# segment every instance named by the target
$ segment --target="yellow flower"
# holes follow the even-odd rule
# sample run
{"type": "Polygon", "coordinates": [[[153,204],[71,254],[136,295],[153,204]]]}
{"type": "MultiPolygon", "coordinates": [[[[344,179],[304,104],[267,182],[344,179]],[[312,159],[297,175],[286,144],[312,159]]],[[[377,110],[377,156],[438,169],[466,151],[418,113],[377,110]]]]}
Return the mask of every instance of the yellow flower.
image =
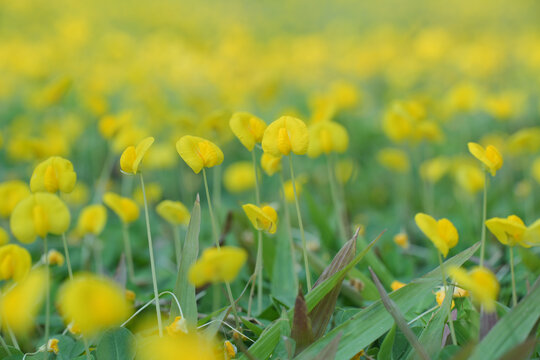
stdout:
{"type": "Polygon", "coordinates": [[[181,157],[192,170],[197,174],[204,168],[208,168],[219,165],[223,162],[224,157],[223,153],[219,147],[210,141],[200,137],[186,135],[179,139],[176,144],[177,151],[181,157]]]}
{"type": "Polygon", "coordinates": [[[483,189],[485,181],[484,177],[484,173],[475,165],[471,164],[467,162],[463,163],[459,162],[461,163],[457,163],[453,172],[454,178],[457,183],[460,187],[464,189],[471,194],[474,194],[483,189]]]}
{"type": "Polygon", "coordinates": [[[45,296],[47,280],[45,271],[39,268],[30,272],[27,277],[8,290],[2,293],[0,300],[0,318],[4,326],[9,326],[17,336],[25,336],[36,323],[36,316],[40,309],[45,296]]]}
{"type": "Polygon", "coordinates": [[[198,287],[207,283],[230,282],[235,279],[247,258],[247,254],[244,249],[230,246],[224,246],[220,248],[209,248],[203,251],[201,258],[191,266],[189,273],[189,281],[194,285],[198,287]]]}
{"type": "MultiPolygon", "coordinates": [[[[445,289],[443,288],[441,288],[435,293],[437,305],[438,304],[440,307],[444,301],[446,293],[445,289]]],[[[451,308],[452,310],[455,306],[455,303],[452,299],[451,308]]]]}
{"type": "Polygon", "coordinates": [[[303,121],[297,118],[290,116],[282,116],[270,124],[265,131],[262,141],[262,146],[264,151],[274,156],[289,155],[291,151],[295,154],[300,155],[306,154],[309,143],[309,133],[307,127],[303,121]]]}
{"type": "Polygon", "coordinates": [[[0,246],[7,245],[5,244],[9,243],[9,236],[7,232],[4,228],[0,227],[0,246]]]}
{"type": "Polygon", "coordinates": [[[243,145],[245,147],[251,152],[256,144],[261,142],[267,126],[263,120],[247,112],[238,112],[233,114],[230,120],[229,125],[234,134],[243,145]]]}
{"type": "Polygon", "coordinates": [[[106,278],[87,273],[77,274],[72,280],[70,280],[63,284],[57,296],[57,302],[59,310],[66,324],[73,322],[80,330],[84,336],[92,336],[108,328],[117,326],[131,314],[132,310],[121,287],[111,280],[106,278]]]}
{"type": "Polygon", "coordinates": [[[190,214],[188,210],[183,203],[178,201],[164,200],[158,204],[156,210],[158,214],[172,225],[187,225],[190,220],[190,214]]]}
{"type": "Polygon", "coordinates": [[[232,164],[227,167],[225,171],[223,180],[225,188],[232,193],[237,193],[251,189],[255,186],[255,175],[252,162],[247,161],[240,161],[232,164]]]}
{"type": "MultiPolygon", "coordinates": [[[[261,166],[265,172],[268,176],[271,176],[278,171],[281,170],[281,156],[277,157],[272,155],[268,153],[263,153],[263,154],[261,158],[261,166]]],[[[540,180],[540,176],[539,174],[539,178],[540,180]]],[[[540,175],[540,170],[539,173],[540,175]]]]}
{"type": "Polygon", "coordinates": [[[133,112],[126,111],[116,115],[106,115],[100,118],[98,125],[98,129],[101,135],[106,139],[110,139],[117,134],[120,129],[131,122],[133,116],[133,112]]]}
{"type": "Polygon", "coordinates": [[[506,141],[506,146],[509,152],[514,155],[525,154],[535,154],[540,148],[540,127],[532,127],[528,128],[525,128],[518,131],[509,137],[506,141]]]}
{"type": "Polygon", "coordinates": [[[420,174],[423,180],[433,183],[437,183],[445,174],[450,168],[450,163],[448,159],[444,157],[437,157],[426,161],[421,164],[420,169],[420,174]]]}
{"type": "Polygon", "coordinates": [[[391,283],[391,287],[392,291],[395,291],[405,286],[406,286],[406,284],[396,280],[395,280],[391,283]]]}
{"type": "Polygon", "coordinates": [[[0,199],[3,199],[0,202],[0,217],[6,218],[10,216],[13,210],[18,203],[22,200],[30,195],[30,191],[27,184],[21,181],[17,180],[5,181],[7,182],[0,183],[0,199]]]}
{"type": "Polygon", "coordinates": [[[482,306],[486,312],[493,312],[495,309],[495,304],[499,291],[499,284],[494,274],[486,268],[482,267],[475,267],[467,273],[463,268],[456,267],[450,267],[448,270],[450,275],[459,286],[469,291],[470,291],[473,300],[482,306]]]}
{"type": "Polygon", "coordinates": [[[70,223],[70,214],[68,208],[58,196],[50,193],[39,192],[29,196],[18,204],[13,211],[10,220],[10,224],[12,233],[20,242],[27,243],[32,243],[37,236],[44,237],[49,233],[60,235],[66,232],[70,223]]]}
{"type": "Polygon", "coordinates": [[[444,218],[437,221],[432,217],[423,213],[418,213],[415,217],[415,221],[417,225],[441,253],[445,257],[447,256],[449,249],[450,249],[457,245],[459,237],[457,230],[453,224],[448,219],[444,218]]]}
{"type": "Polygon", "coordinates": [[[377,153],[377,159],[379,163],[390,170],[400,173],[404,173],[409,171],[410,166],[409,159],[407,155],[404,151],[398,149],[390,148],[384,148],[377,153]]]}
{"type": "Polygon", "coordinates": [[[32,265],[31,257],[29,252],[26,249],[14,244],[9,244],[0,247],[0,280],[7,280],[12,279],[15,281],[19,281],[28,275],[32,265]]]}
{"type": "Polygon", "coordinates": [[[264,230],[271,234],[275,234],[277,227],[277,221],[278,217],[277,213],[273,207],[266,205],[261,207],[251,204],[246,204],[242,206],[244,211],[249,219],[253,225],[257,230],[264,230]]]}
{"type": "Polygon", "coordinates": [[[524,223],[521,218],[515,215],[511,215],[506,218],[492,218],[486,221],[487,228],[491,231],[498,241],[505,245],[512,246],[519,245],[523,247],[537,246],[540,245],[540,220],[538,220],[528,227],[524,223]]]}
{"type": "Polygon", "coordinates": [[[187,334],[188,332],[187,324],[185,320],[180,316],[176,316],[174,321],[168,326],[166,327],[167,333],[169,336],[173,336],[182,333],[187,334]]]}
{"type": "MultiPolygon", "coordinates": [[[[148,204],[154,204],[162,198],[163,190],[160,184],[156,182],[151,182],[145,185],[145,191],[148,204]]],[[[142,187],[138,187],[133,194],[133,198],[139,205],[144,206],[144,199],[142,189],[142,187]]]]}
{"type": "Polygon", "coordinates": [[[120,166],[123,172],[130,174],[135,174],[138,172],[139,166],[144,156],[154,141],[154,137],[147,137],[138,143],[136,147],[132,145],[127,147],[122,154],[120,160],[120,166]]]}
{"type": "Polygon", "coordinates": [[[172,360],[185,359],[212,360],[223,359],[222,351],[215,340],[204,333],[194,332],[190,332],[186,334],[177,334],[174,336],[165,336],[161,337],[155,336],[140,342],[137,351],[138,359],[151,360],[172,360]]]}
{"type": "Polygon", "coordinates": [[[58,343],[59,345],[59,340],[55,338],[50,339],[48,340],[46,348],[47,352],[51,352],[55,354],[58,354],[59,352],[59,348],[58,343]]]}
{"type": "Polygon", "coordinates": [[[64,264],[65,258],[64,260],[64,255],[58,251],[54,249],[50,249],[48,253],[48,259],[49,265],[54,265],[61,266],[64,264]]]}
{"type": "Polygon", "coordinates": [[[403,233],[399,233],[394,236],[393,241],[399,246],[404,249],[407,249],[409,246],[409,239],[407,235],[408,234],[401,232],[403,233]]]}
{"type": "Polygon", "coordinates": [[[58,191],[65,193],[70,193],[75,187],[77,177],[75,172],[74,172],[72,163],[68,160],[60,157],[55,156],[47,159],[36,166],[32,175],[30,182],[30,187],[33,192],[47,192],[54,193],[58,191]]]}
{"type": "Polygon", "coordinates": [[[236,356],[237,352],[237,348],[228,340],[224,342],[224,349],[225,359],[229,360],[230,359],[234,359],[236,356]]]}
{"type": "Polygon", "coordinates": [[[476,143],[470,142],[468,144],[469,152],[475,157],[483,163],[490,172],[492,176],[495,176],[496,172],[502,167],[503,163],[503,159],[500,153],[495,146],[489,145],[485,148],[476,143]]]}
{"type": "Polygon", "coordinates": [[[315,123],[309,127],[309,137],[308,156],[315,158],[319,156],[323,153],[328,154],[332,152],[342,153],[346,151],[349,143],[349,137],[346,129],[340,124],[330,121],[324,121],[315,123]]]}
{"type": "Polygon", "coordinates": [[[122,221],[127,224],[132,222],[136,220],[139,216],[139,209],[136,203],[132,200],[128,198],[120,196],[112,192],[104,193],[103,199],[104,203],[119,216],[122,221]]]}
{"type": "Polygon", "coordinates": [[[107,214],[106,209],[103,205],[99,204],[94,204],[83,208],[79,216],[77,226],[77,232],[79,236],[83,236],[87,234],[99,235],[103,230],[107,220],[107,214]]]}

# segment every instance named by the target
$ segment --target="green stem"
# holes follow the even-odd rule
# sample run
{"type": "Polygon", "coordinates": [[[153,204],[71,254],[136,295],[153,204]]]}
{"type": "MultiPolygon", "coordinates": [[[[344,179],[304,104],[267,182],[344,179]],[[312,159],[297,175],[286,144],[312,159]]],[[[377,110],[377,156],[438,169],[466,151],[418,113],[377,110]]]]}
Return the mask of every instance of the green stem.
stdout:
{"type": "Polygon", "coordinates": [[[173,225],[173,230],[174,242],[176,258],[177,268],[181,267],[180,266],[181,254],[181,242],[180,238],[179,229],[177,225],[173,225]]]}
{"type": "Polygon", "coordinates": [[[71,281],[73,279],[73,275],[71,263],[70,258],[67,241],[65,233],[63,233],[62,236],[62,238],[64,249],[68,271],[69,277],[71,281]]]}
{"type": "Polygon", "coordinates": [[[160,307],[158,290],[157,283],[155,266],[151,233],[148,208],[143,177],[142,173],[140,173],[140,178],[142,194],[143,194],[145,213],[147,232],[148,241],[150,258],[152,278],[153,282],[154,298],[155,298],[157,319],[159,332],[159,336],[162,337],[163,333],[160,307]]]}
{"type": "Polygon", "coordinates": [[[330,185],[331,194],[334,205],[335,213],[337,218],[339,234],[343,243],[347,240],[347,236],[344,223],[343,216],[342,205],[338,197],[337,192],[337,188],[335,176],[335,169],[332,158],[329,153],[327,156],[327,168],[330,185]]]}
{"type": "Polygon", "coordinates": [[[45,260],[46,286],[46,299],[45,312],[46,310],[45,319],[45,344],[47,344],[49,337],[50,315],[50,272],[49,267],[48,248],[47,237],[46,234],[43,238],[44,248],[45,260]]]}
{"type": "Polygon", "coordinates": [[[231,305],[235,319],[236,328],[238,329],[240,324],[240,322],[237,310],[229,282],[225,282],[228,297],[231,304],[231,305]]]}
{"type": "MultiPolygon", "coordinates": [[[[260,314],[262,311],[263,281],[263,252],[262,233],[259,229],[258,233],[257,254],[255,269],[257,276],[257,298],[258,310],[260,314]]],[[[259,183],[255,150],[255,147],[251,152],[252,156],[252,160],[255,182],[256,205],[261,206],[259,183]]]]}
{"type": "Polygon", "coordinates": [[[132,283],[134,283],[135,279],[134,269],[134,265],[131,247],[130,237],[128,224],[124,223],[122,227],[122,231],[124,246],[125,255],[128,273],[129,278],[132,283]]]}
{"type": "Polygon", "coordinates": [[[211,217],[211,221],[213,234],[217,248],[219,248],[220,247],[219,242],[219,238],[216,220],[214,216],[212,204],[209,192],[209,190],[206,172],[205,168],[202,169],[203,174],[203,178],[205,187],[206,194],[210,217],[211,217]]]}
{"type": "MultiPolygon", "coordinates": [[[[449,305],[450,309],[448,318],[452,341],[453,341],[453,345],[457,345],[457,341],[456,337],[453,323],[451,305],[452,307],[452,300],[450,300],[449,305]]],[[[443,284],[444,288],[445,297],[449,294],[447,293],[448,289],[444,268],[441,254],[438,250],[438,257],[441,271],[443,284]]],[[[449,295],[453,298],[453,293],[449,295]]]]}
{"type": "Polygon", "coordinates": [[[309,292],[311,289],[311,274],[310,274],[308,258],[307,253],[307,248],[302,219],[300,209],[296,187],[294,172],[293,168],[292,155],[289,155],[289,160],[290,172],[294,195],[297,215],[301,234],[301,238],[303,251],[304,263],[306,275],[307,289],[309,292]]]}
{"type": "Polygon", "coordinates": [[[298,287],[298,280],[296,272],[296,262],[295,249],[293,239],[290,219],[288,203],[285,197],[285,189],[283,173],[281,171],[280,176],[281,186],[285,220],[288,233],[290,248],[291,255],[292,267],[294,273],[294,277],[295,289],[299,288],[298,287]]]}
{"type": "Polygon", "coordinates": [[[480,259],[480,266],[482,267],[484,262],[485,244],[486,235],[485,224],[487,216],[487,196],[488,176],[487,171],[485,171],[484,174],[484,179],[483,204],[482,226],[481,237],[481,247],[480,252],[481,250],[480,259]]]}
{"type": "Polygon", "coordinates": [[[103,166],[102,171],[98,180],[95,188],[96,190],[94,196],[93,202],[95,203],[100,201],[102,197],[114,166],[114,154],[108,146],[107,150],[107,154],[103,166]]]}
{"type": "Polygon", "coordinates": [[[516,287],[514,269],[514,261],[513,246],[510,246],[510,266],[511,270],[512,290],[512,295],[513,306],[514,308],[517,304],[517,300],[516,287]]]}

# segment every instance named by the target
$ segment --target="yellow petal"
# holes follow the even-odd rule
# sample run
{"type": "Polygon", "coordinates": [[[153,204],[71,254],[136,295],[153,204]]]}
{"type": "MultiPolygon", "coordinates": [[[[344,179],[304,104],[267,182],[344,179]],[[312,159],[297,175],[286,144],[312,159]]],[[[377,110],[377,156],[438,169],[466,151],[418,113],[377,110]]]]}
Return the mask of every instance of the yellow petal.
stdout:
{"type": "Polygon", "coordinates": [[[261,208],[253,204],[246,204],[242,206],[248,218],[254,227],[258,230],[263,230],[268,232],[272,234],[276,232],[277,213],[273,208],[269,206],[265,206],[261,208]]]}
{"type": "Polygon", "coordinates": [[[138,169],[143,158],[146,153],[151,146],[154,142],[154,138],[152,137],[147,137],[137,144],[136,149],[136,156],[133,162],[132,168],[134,173],[137,173],[138,169]]]}
{"type": "Polygon", "coordinates": [[[136,203],[132,200],[128,198],[123,197],[111,192],[109,192],[104,194],[103,200],[106,205],[117,214],[124,223],[130,223],[136,220],[139,216],[139,209],[136,203]]]}
{"type": "Polygon", "coordinates": [[[224,173],[223,178],[224,185],[227,190],[232,193],[237,193],[252,189],[254,188],[256,179],[253,167],[253,163],[248,161],[240,161],[232,164],[227,167],[224,173]]]}
{"type": "Polygon", "coordinates": [[[311,157],[317,157],[322,153],[327,153],[334,152],[341,153],[345,152],[348,147],[349,141],[349,137],[346,129],[341,124],[330,121],[322,121],[314,124],[310,126],[309,131],[310,136],[309,139],[308,155],[311,157]]]}
{"type": "Polygon", "coordinates": [[[263,153],[262,157],[261,158],[261,166],[265,172],[268,176],[272,176],[273,174],[281,169],[281,155],[278,157],[272,155],[268,153],[263,153]]]}
{"type": "Polygon", "coordinates": [[[230,282],[235,279],[247,258],[247,254],[244,249],[228,246],[224,246],[220,248],[209,248],[204,251],[201,257],[190,269],[188,277],[190,282],[196,286],[200,286],[207,283],[230,282]]]}
{"type": "Polygon", "coordinates": [[[309,143],[309,133],[305,124],[302,120],[289,116],[282,116],[267,127],[263,136],[262,145],[264,152],[267,152],[274,156],[288,155],[291,151],[295,154],[300,155],[306,154],[309,143]]]}
{"type": "Polygon", "coordinates": [[[107,214],[106,209],[103,205],[99,204],[91,205],[84,208],[80,213],[77,226],[77,230],[80,236],[85,236],[83,235],[90,234],[99,235],[103,230],[107,220],[107,214]]]}
{"type": "Polygon", "coordinates": [[[30,182],[30,187],[33,192],[49,192],[54,193],[58,191],[65,193],[70,193],[75,187],[77,177],[75,172],[74,172],[72,163],[68,160],[60,157],[55,156],[47,159],[36,166],[32,175],[30,182]]]}
{"type": "Polygon", "coordinates": [[[0,183],[0,199],[3,199],[0,202],[0,217],[9,217],[15,207],[18,203],[29,195],[30,195],[30,191],[26,183],[18,180],[5,181],[7,182],[0,183]]]}
{"type": "Polygon", "coordinates": [[[186,225],[189,223],[190,218],[190,214],[187,208],[182,203],[178,201],[165,200],[158,204],[156,209],[157,213],[167,221],[173,225],[177,225],[181,224],[186,225]]]}
{"type": "Polygon", "coordinates": [[[514,246],[520,242],[525,231],[526,231],[526,227],[521,220],[517,221],[506,218],[492,218],[486,221],[486,225],[492,234],[496,237],[498,241],[505,245],[514,246]]]}
{"type": "Polygon", "coordinates": [[[135,172],[133,168],[133,164],[137,155],[136,156],[136,151],[135,146],[128,146],[123,152],[120,158],[120,166],[122,171],[129,174],[134,174],[135,172]]]}
{"type": "Polygon", "coordinates": [[[432,217],[426,214],[422,213],[418,213],[415,217],[415,221],[417,225],[428,238],[436,247],[441,253],[445,257],[447,256],[449,249],[448,244],[440,238],[438,228],[438,224],[436,220],[432,217]]]}
{"type": "Polygon", "coordinates": [[[190,168],[197,174],[201,171],[203,167],[212,167],[221,164],[224,158],[223,153],[219,147],[206,139],[194,136],[186,135],[179,139],[176,145],[177,152],[190,168]]]}
{"type": "Polygon", "coordinates": [[[9,244],[0,247],[0,280],[5,280],[12,279],[17,282],[25,278],[28,274],[31,268],[32,264],[30,253],[26,249],[14,244],[9,244]]]}
{"type": "Polygon", "coordinates": [[[261,142],[265,130],[267,126],[263,120],[247,112],[236,112],[231,118],[229,124],[232,131],[241,143],[250,151],[252,151],[256,143],[261,142]]]}
{"type": "Polygon", "coordinates": [[[537,220],[527,228],[523,236],[523,240],[522,245],[525,244],[528,246],[540,246],[540,219],[538,220],[537,220]]]}

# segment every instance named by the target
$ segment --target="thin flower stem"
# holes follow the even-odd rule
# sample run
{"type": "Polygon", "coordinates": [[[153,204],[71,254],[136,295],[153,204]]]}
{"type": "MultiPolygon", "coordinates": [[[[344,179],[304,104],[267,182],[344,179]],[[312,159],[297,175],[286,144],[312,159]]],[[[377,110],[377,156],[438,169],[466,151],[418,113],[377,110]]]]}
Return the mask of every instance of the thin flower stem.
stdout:
{"type": "Polygon", "coordinates": [[[152,278],[153,282],[154,298],[155,298],[157,319],[158,324],[159,336],[162,337],[163,333],[160,307],[158,290],[157,283],[155,266],[151,233],[148,208],[143,177],[142,173],[140,173],[140,178],[142,194],[143,194],[145,213],[147,232],[148,241],[150,258],[152,278]]]}
{"type": "Polygon", "coordinates": [[[211,220],[213,234],[217,248],[219,248],[220,247],[219,242],[219,238],[216,220],[214,216],[212,204],[209,192],[208,182],[207,180],[206,171],[204,167],[202,170],[203,174],[203,178],[205,187],[206,194],[211,220]]]}
{"type": "Polygon", "coordinates": [[[514,261],[513,246],[510,246],[510,267],[511,271],[512,289],[512,295],[513,306],[514,308],[517,304],[517,300],[516,287],[514,269],[514,261]]]}
{"type": "Polygon", "coordinates": [[[281,190],[283,202],[285,220],[288,233],[290,248],[291,255],[292,267],[294,274],[294,278],[295,288],[299,287],[298,286],[298,280],[296,272],[296,261],[295,250],[292,233],[288,204],[285,195],[285,188],[284,181],[283,172],[280,172],[281,190]]]}
{"type": "MultiPolygon", "coordinates": [[[[447,287],[446,275],[444,269],[441,252],[437,251],[442,277],[443,284],[444,288],[445,296],[447,296],[448,286],[447,287]]],[[[450,310],[448,318],[452,341],[453,345],[457,345],[457,341],[456,337],[453,323],[451,305],[452,307],[452,300],[450,300],[450,310]]],[[[451,297],[453,297],[453,294],[450,294],[451,297]]]]}
{"type": "Polygon", "coordinates": [[[304,263],[306,275],[307,288],[309,292],[311,289],[311,274],[310,274],[308,258],[307,253],[307,248],[302,219],[300,209],[296,187],[294,172],[293,168],[292,155],[289,155],[289,160],[290,172],[294,195],[297,215],[301,234],[301,238],[303,251],[304,263]]]}
{"type": "Polygon", "coordinates": [[[90,350],[89,347],[88,340],[83,335],[83,340],[85,348],[85,352],[86,358],[87,360],[91,360],[90,350]]]}
{"type": "Polygon", "coordinates": [[[124,223],[122,227],[122,234],[123,238],[125,255],[126,259],[127,268],[129,277],[131,282],[134,282],[135,278],[134,269],[134,265],[131,247],[130,237],[128,224],[124,223]]]}
{"type": "Polygon", "coordinates": [[[172,225],[173,231],[174,242],[176,259],[177,267],[178,268],[180,267],[181,253],[182,249],[181,248],[181,242],[180,238],[179,227],[176,225],[172,225]]]}
{"type": "Polygon", "coordinates": [[[255,148],[251,151],[252,157],[252,161],[254,174],[255,182],[256,206],[260,206],[260,195],[259,182],[257,168],[257,164],[255,152],[255,148]]]}
{"type": "Polygon", "coordinates": [[[334,205],[334,210],[337,218],[339,234],[342,242],[345,242],[347,238],[343,216],[342,205],[340,200],[337,194],[337,186],[335,176],[335,167],[332,159],[329,153],[327,156],[327,168],[330,185],[331,194],[334,205]]]}
{"type": "Polygon", "coordinates": [[[67,267],[70,280],[74,279],[73,278],[73,275],[71,263],[70,258],[67,241],[65,233],[63,233],[62,236],[63,245],[65,254],[67,267]]]}
{"type": "Polygon", "coordinates": [[[50,272],[49,267],[48,248],[47,237],[46,234],[43,238],[44,249],[45,261],[46,285],[45,284],[46,290],[46,299],[45,312],[46,310],[45,319],[45,344],[47,343],[49,338],[50,310],[50,272]]]}
{"type": "Polygon", "coordinates": [[[107,154],[103,166],[102,171],[96,185],[96,190],[94,195],[93,203],[99,202],[105,191],[106,186],[112,172],[114,165],[114,158],[115,160],[114,154],[108,146],[107,149],[107,154]]]}
{"type": "MultiPolygon", "coordinates": [[[[255,272],[257,275],[257,302],[259,314],[262,310],[263,282],[263,254],[262,231],[258,229],[257,255],[256,259],[255,272]]],[[[255,150],[254,148],[251,152],[252,156],[252,161],[255,181],[255,185],[256,205],[261,206],[259,183],[257,168],[257,164],[255,150]]],[[[250,298],[249,302],[251,302],[251,292],[250,294],[250,298]]]]}
{"type": "Polygon", "coordinates": [[[228,297],[231,304],[232,309],[235,319],[235,324],[236,328],[239,328],[240,322],[240,321],[235,303],[232,293],[231,288],[229,282],[225,282],[228,297]]]}
{"type": "Polygon", "coordinates": [[[486,170],[484,173],[484,179],[483,204],[482,227],[481,233],[480,266],[482,267],[484,262],[485,246],[485,241],[486,235],[485,224],[487,216],[487,194],[488,178],[488,174],[486,170]]]}

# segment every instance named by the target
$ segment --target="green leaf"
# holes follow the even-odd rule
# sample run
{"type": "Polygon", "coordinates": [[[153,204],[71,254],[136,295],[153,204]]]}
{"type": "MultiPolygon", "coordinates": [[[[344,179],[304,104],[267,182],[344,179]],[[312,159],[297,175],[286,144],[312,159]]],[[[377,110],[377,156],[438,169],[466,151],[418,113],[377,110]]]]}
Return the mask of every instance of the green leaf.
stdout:
{"type": "Polygon", "coordinates": [[[516,306],[501,319],[497,323],[482,341],[478,345],[470,358],[472,360],[495,359],[501,356],[507,351],[518,344],[524,342],[528,335],[540,316],[540,303],[538,300],[540,297],[540,277],[535,283],[529,294],[516,306]]]}
{"type": "Polygon", "coordinates": [[[278,236],[276,240],[277,242],[277,248],[276,252],[280,255],[274,257],[273,275],[271,285],[271,295],[290,308],[292,308],[294,304],[296,295],[298,291],[298,285],[296,281],[296,277],[294,268],[294,264],[291,252],[292,251],[290,242],[288,237],[284,236],[278,236]]]}
{"type": "Polygon", "coordinates": [[[338,334],[320,353],[312,360],[331,360],[335,359],[336,354],[338,346],[342,336],[342,333],[338,333],[338,334]]]}
{"type": "Polygon", "coordinates": [[[292,327],[291,334],[292,339],[294,339],[296,346],[295,354],[299,353],[308,346],[314,341],[314,337],[312,327],[311,320],[307,312],[307,308],[305,300],[303,294],[299,290],[295,303],[292,327]]]}
{"type": "Polygon", "coordinates": [[[393,359],[392,355],[392,351],[395,338],[396,332],[397,327],[395,323],[394,324],[386,336],[384,340],[381,345],[378,355],[378,360],[391,360],[393,359]]]}
{"type": "MultiPolygon", "coordinates": [[[[385,287],[389,288],[391,284],[394,280],[394,277],[381,260],[377,256],[375,253],[371,252],[365,256],[365,261],[369,267],[373,268],[380,278],[385,287]]],[[[360,248],[366,247],[366,239],[362,236],[358,236],[358,244],[360,248]]]]}
{"type": "MultiPolygon", "coordinates": [[[[343,337],[338,347],[337,358],[342,359],[346,359],[350,358],[377,339],[390,329],[394,322],[391,316],[385,309],[381,301],[379,300],[368,307],[359,311],[347,321],[333,329],[320,339],[313,344],[299,355],[297,359],[311,359],[326,346],[337,333],[343,332],[343,337]]],[[[413,281],[404,287],[396,291],[392,292],[389,296],[396,304],[403,314],[417,304],[419,294],[429,294],[441,281],[441,272],[439,266],[436,269],[420,278],[413,281]]],[[[479,247],[478,243],[446,261],[444,266],[459,266],[469,259],[479,247]]]]}
{"type": "MultiPolygon", "coordinates": [[[[198,312],[197,307],[195,287],[188,281],[188,276],[189,270],[192,265],[197,259],[199,248],[199,237],[201,218],[200,200],[198,194],[191,213],[190,221],[187,230],[186,239],[183,246],[180,264],[178,271],[174,293],[179,300],[182,310],[183,315],[187,322],[191,326],[196,326],[198,312]]],[[[171,318],[173,319],[180,314],[176,306],[171,306],[171,318]]]]}
{"type": "Polygon", "coordinates": [[[81,341],[77,341],[70,337],[65,335],[57,335],[53,337],[59,340],[58,344],[59,352],[57,356],[58,359],[69,360],[80,355],[84,352],[84,343],[81,341]]]}
{"type": "Polygon", "coordinates": [[[0,359],[2,360],[15,359],[21,359],[23,355],[21,351],[10,345],[6,346],[9,351],[9,352],[2,346],[0,346],[0,359]]]}
{"type": "Polygon", "coordinates": [[[535,337],[531,337],[524,342],[516,346],[502,356],[499,360],[525,360],[529,359],[534,351],[538,341],[535,337]]]}
{"type": "Polygon", "coordinates": [[[120,327],[120,328],[111,329],[105,332],[98,343],[96,350],[96,356],[101,360],[129,360],[135,357],[134,348],[135,338],[131,332],[125,328],[120,327]]]}
{"type": "Polygon", "coordinates": [[[400,329],[414,349],[419,357],[426,360],[430,360],[429,356],[424,348],[420,343],[416,336],[409,327],[404,317],[397,306],[395,304],[389,297],[380,281],[375,274],[371,268],[369,268],[371,273],[375,284],[381,296],[381,300],[383,304],[387,310],[392,316],[396,324],[400,329]]]}

